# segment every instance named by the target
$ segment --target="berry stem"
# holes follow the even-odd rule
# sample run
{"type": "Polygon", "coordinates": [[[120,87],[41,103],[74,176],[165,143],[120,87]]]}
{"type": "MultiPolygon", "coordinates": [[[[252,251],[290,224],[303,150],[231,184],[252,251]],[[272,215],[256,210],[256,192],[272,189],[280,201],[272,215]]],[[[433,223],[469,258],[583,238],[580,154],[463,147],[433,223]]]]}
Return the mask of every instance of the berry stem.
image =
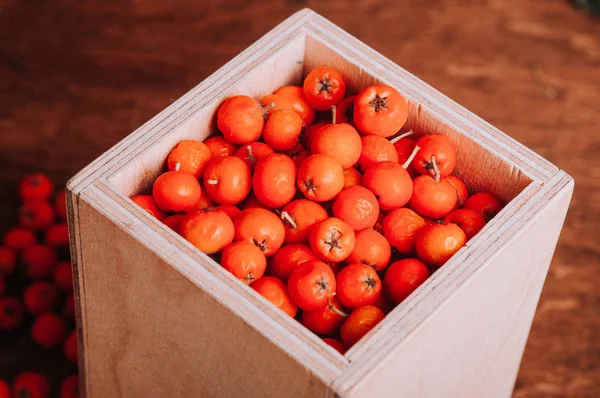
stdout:
{"type": "Polygon", "coordinates": [[[249,160],[254,161],[255,161],[255,157],[253,155],[251,145],[249,145],[245,148],[247,148],[248,158],[249,160]]]}
{"type": "Polygon", "coordinates": [[[273,102],[270,104],[262,107],[263,115],[263,116],[265,120],[268,118],[268,113],[271,109],[275,107],[275,103],[273,102]]]}
{"type": "Polygon", "coordinates": [[[331,106],[332,118],[332,124],[336,124],[336,117],[337,115],[336,106],[334,105],[331,106]]]}
{"type": "Polygon", "coordinates": [[[335,291],[331,296],[328,297],[328,305],[331,310],[335,313],[344,318],[347,318],[349,315],[339,309],[333,304],[331,298],[336,295],[335,291]]]}
{"type": "Polygon", "coordinates": [[[402,168],[406,170],[414,159],[418,152],[421,148],[417,145],[415,145],[415,147],[413,150],[413,151],[406,161],[404,163],[402,166],[402,168]]]}
{"type": "Polygon", "coordinates": [[[393,144],[394,144],[403,138],[405,138],[411,136],[413,133],[413,131],[411,130],[407,132],[395,137],[389,141],[393,144]]]}
{"type": "Polygon", "coordinates": [[[284,211],[281,214],[281,218],[288,222],[293,229],[297,229],[298,228],[297,225],[293,219],[289,214],[288,212],[284,211]]]}
{"type": "Polygon", "coordinates": [[[440,182],[441,176],[441,174],[436,161],[435,156],[432,156],[431,159],[432,166],[435,174],[434,173],[434,178],[436,182],[440,182]]]}
{"type": "Polygon", "coordinates": [[[454,183],[448,178],[445,179],[454,187],[454,188],[456,192],[457,200],[459,207],[462,207],[464,203],[463,202],[459,194],[458,189],[454,183]]]}

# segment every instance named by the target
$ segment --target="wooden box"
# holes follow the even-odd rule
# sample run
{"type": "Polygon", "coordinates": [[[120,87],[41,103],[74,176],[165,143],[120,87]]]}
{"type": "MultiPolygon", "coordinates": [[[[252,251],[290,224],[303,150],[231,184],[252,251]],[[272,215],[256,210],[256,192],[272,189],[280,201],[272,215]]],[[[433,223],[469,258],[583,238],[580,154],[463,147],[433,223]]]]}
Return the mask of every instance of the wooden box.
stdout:
{"type": "Polygon", "coordinates": [[[296,13],[75,176],[68,185],[69,222],[74,260],[82,385],[86,397],[401,397],[506,397],[511,394],[532,319],[573,190],[571,177],[312,11],[306,10],[296,13]],[[287,84],[299,84],[307,71],[324,64],[337,68],[346,78],[352,92],[378,81],[394,86],[408,98],[410,111],[408,126],[417,135],[435,132],[447,135],[456,145],[459,155],[457,173],[472,189],[489,191],[509,202],[502,212],[448,262],[344,356],[240,282],[205,255],[129,201],[131,195],[145,191],[160,172],[169,151],[182,139],[203,139],[215,131],[213,114],[224,97],[239,93],[259,97],[287,84]]]}

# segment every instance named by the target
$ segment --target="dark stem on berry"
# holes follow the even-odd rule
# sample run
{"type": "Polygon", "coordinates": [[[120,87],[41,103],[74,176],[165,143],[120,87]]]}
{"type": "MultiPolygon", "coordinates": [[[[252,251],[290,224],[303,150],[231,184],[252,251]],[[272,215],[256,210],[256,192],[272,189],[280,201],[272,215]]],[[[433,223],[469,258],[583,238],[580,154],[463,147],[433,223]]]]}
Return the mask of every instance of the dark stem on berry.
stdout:
{"type": "Polygon", "coordinates": [[[320,85],[319,89],[319,93],[323,92],[324,91],[328,93],[328,95],[331,91],[330,90],[333,86],[330,81],[326,77],[322,77],[319,81],[319,85],[320,85]]]}
{"type": "Polygon", "coordinates": [[[368,277],[364,279],[361,281],[367,285],[367,288],[372,289],[376,287],[377,286],[377,282],[374,278],[370,277],[368,277]]]}
{"type": "Polygon", "coordinates": [[[388,108],[388,104],[387,97],[380,97],[377,93],[375,97],[371,102],[370,100],[369,105],[373,107],[375,111],[375,112],[379,112],[381,110],[386,109],[388,108]]]}
{"type": "Polygon", "coordinates": [[[317,285],[318,285],[321,290],[326,290],[328,286],[328,283],[326,279],[322,277],[314,283],[317,285]]]}
{"type": "Polygon", "coordinates": [[[314,184],[312,179],[307,179],[304,184],[307,191],[313,193],[317,190],[317,186],[315,185],[314,184]]]}
{"type": "Polygon", "coordinates": [[[246,284],[250,284],[255,278],[254,274],[251,272],[249,272],[244,279],[244,281],[246,284]]]}
{"type": "Polygon", "coordinates": [[[324,243],[329,246],[329,251],[331,252],[334,248],[341,249],[342,247],[340,243],[341,238],[343,237],[343,233],[335,227],[331,232],[329,236],[329,240],[325,240],[324,243]]]}
{"type": "Polygon", "coordinates": [[[268,251],[268,245],[264,239],[261,241],[260,242],[254,239],[251,242],[261,249],[262,252],[264,253],[268,251]]]}

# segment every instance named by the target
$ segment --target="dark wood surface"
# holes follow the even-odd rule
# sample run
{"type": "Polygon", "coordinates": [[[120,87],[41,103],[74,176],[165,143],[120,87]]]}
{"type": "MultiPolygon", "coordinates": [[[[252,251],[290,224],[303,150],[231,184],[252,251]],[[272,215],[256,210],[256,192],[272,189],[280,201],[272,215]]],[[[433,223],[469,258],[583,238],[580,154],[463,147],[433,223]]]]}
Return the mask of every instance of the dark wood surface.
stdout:
{"type": "MultiPolygon", "coordinates": [[[[554,0],[522,2],[500,0],[312,1],[240,1],[87,0],[0,0],[0,231],[14,221],[16,183],[26,173],[42,169],[61,183],[215,70],[294,11],[309,6],[571,174],[576,180],[575,194],[539,306],[516,385],[514,397],[600,397],[600,164],[596,158],[600,149],[600,21],[574,9],[568,1],[554,0]]],[[[24,339],[1,334],[0,378],[10,376],[33,355],[39,364],[51,354],[23,351],[24,339]]]]}

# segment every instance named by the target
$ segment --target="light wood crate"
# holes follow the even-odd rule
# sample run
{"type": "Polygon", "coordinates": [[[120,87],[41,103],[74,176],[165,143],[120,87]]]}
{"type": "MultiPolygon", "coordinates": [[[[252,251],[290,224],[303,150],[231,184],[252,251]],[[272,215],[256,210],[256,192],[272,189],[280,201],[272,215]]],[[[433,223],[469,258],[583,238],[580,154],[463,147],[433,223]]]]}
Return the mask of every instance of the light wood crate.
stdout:
{"type": "Polygon", "coordinates": [[[506,397],[511,394],[535,309],[572,194],[573,178],[315,13],[305,9],[290,17],[245,51],[80,172],[68,184],[69,223],[74,264],[81,378],[84,396],[96,398],[119,397],[506,397]],[[168,153],[181,139],[204,139],[216,130],[213,115],[224,98],[237,93],[259,97],[287,84],[300,84],[307,71],[324,63],[337,69],[346,77],[350,91],[357,91],[377,81],[397,87],[409,101],[409,121],[403,130],[413,130],[417,136],[433,132],[446,135],[456,144],[458,155],[457,174],[474,190],[488,190],[510,203],[469,243],[343,357],[309,331],[230,275],[227,271],[127,199],[134,194],[148,190],[161,171],[168,153]]]}

